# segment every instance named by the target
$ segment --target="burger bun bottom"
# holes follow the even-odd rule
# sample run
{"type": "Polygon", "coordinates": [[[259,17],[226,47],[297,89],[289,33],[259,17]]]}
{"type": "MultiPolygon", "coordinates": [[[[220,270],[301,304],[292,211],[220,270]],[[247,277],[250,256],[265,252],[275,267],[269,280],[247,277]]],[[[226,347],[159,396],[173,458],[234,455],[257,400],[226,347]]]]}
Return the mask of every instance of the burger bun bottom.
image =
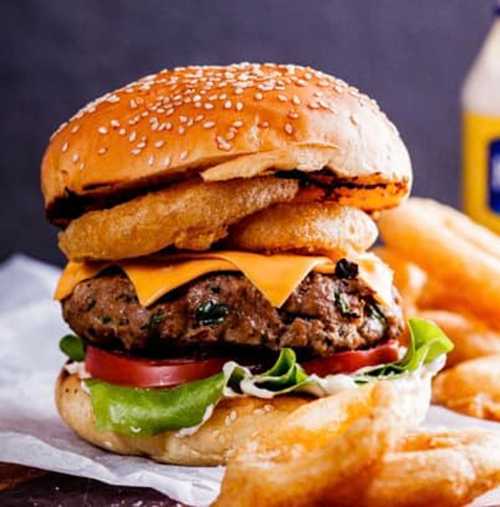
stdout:
{"type": "Polygon", "coordinates": [[[239,446],[256,436],[258,432],[279,425],[293,411],[309,401],[307,397],[291,396],[283,396],[268,400],[251,397],[245,397],[225,399],[218,404],[211,418],[192,434],[183,436],[178,432],[165,432],[152,436],[133,436],[123,435],[109,431],[97,431],[90,397],[82,387],[80,378],[75,374],[70,374],[62,370],[56,382],[55,396],[57,408],[63,420],[71,428],[83,439],[94,445],[115,453],[126,455],[145,456],[159,462],[182,465],[203,466],[223,465],[239,446]]]}

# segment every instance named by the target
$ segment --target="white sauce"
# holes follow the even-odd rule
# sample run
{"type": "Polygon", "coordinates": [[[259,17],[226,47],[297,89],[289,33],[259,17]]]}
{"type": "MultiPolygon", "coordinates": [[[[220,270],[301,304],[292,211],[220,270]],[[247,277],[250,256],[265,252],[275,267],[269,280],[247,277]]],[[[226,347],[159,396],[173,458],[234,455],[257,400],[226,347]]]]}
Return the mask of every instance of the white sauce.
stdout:
{"type": "Polygon", "coordinates": [[[77,374],[77,375],[81,380],[91,378],[91,376],[85,368],[85,363],[83,362],[79,362],[73,361],[64,365],[64,369],[70,374],[77,374]]]}
{"type": "Polygon", "coordinates": [[[181,429],[176,432],[175,437],[181,438],[192,435],[197,432],[204,423],[210,419],[213,413],[215,406],[213,403],[206,408],[205,412],[201,421],[198,425],[181,429]]]}

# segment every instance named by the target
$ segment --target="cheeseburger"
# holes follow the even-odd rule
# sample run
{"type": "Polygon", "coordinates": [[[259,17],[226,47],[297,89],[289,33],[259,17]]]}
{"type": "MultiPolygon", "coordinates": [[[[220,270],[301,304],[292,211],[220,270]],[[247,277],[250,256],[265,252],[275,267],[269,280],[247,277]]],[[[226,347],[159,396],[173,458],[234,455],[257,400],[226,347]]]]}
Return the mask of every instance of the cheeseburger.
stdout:
{"type": "MultiPolygon", "coordinates": [[[[405,327],[390,270],[374,255],[366,252],[377,239],[376,212],[397,205],[410,191],[412,176],[409,155],[397,131],[373,101],[343,81],[313,69],[293,65],[243,64],[227,66],[195,66],[162,71],[107,94],[86,106],[54,133],[42,163],[42,186],[48,220],[60,228],[59,246],[69,260],[54,295],[73,334],[64,337],[59,345],[69,358],[56,383],[56,402],[61,417],[83,440],[117,453],[148,456],[159,461],[191,465],[224,463],[238,445],[268,425],[277,425],[292,411],[309,400],[382,377],[399,376],[426,363],[425,354],[414,356],[425,340],[412,341],[405,354],[397,340],[405,327]]],[[[423,321],[413,321],[412,338],[422,332],[423,321]]]]}

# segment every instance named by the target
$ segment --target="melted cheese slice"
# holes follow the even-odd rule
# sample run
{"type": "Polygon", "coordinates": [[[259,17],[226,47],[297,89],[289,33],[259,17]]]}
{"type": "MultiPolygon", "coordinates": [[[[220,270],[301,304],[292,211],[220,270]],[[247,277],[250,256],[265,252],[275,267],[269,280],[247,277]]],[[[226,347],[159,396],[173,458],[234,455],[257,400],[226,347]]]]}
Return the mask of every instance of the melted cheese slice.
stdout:
{"type": "MultiPolygon", "coordinates": [[[[268,255],[235,251],[222,251],[162,256],[142,260],[95,263],[69,262],[60,279],[54,297],[60,301],[70,295],[78,283],[95,276],[104,269],[112,265],[117,265],[124,271],[134,286],[140,303],[144,306],[149,306],[169,292],[207,273],[226,271],[235,271],[243,273],[274,307],[280,307],[309,273],[313,270],[324,273],[333,273],[335,269],[335,261],[324,256],[305,256],[288,254],[268,255]]],[[[365,254],[354,260],[360,266],[360,276],[387,305],[392,301],[392,273],[374,254],[365,254]]]]}

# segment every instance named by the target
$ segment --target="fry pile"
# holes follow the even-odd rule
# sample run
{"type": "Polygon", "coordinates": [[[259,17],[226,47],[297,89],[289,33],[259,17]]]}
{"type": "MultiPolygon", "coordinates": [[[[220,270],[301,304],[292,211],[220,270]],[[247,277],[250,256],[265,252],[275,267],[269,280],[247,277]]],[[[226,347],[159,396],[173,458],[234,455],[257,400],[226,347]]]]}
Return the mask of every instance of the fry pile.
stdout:
{"type": "Polygon", "coordinates": [[[267,429],[242,447],[233,459],[229,461],[220,496],[215,505],[219,507],[344,506],[372,507],[385,506],[421,506],[438,505],[442,507],[464,505],[500,483],[500,435],[479,430],[435,432],[422,432],[415,429],[425,414],[427,406],[417,394],[396,381],[383,381],[314,401],[304,405],[286,418],[279,428],[267,429]]]}
{"type": "Polygon", "coordinates": [[[455,348],[449,356],[447,364],[450,368],[439,375],[434,383],[434,401],[467,415],[500,421],[500,237],[472,221],[460,212],[431,200],[412,198],[397,209],[385,212],[380,216],[379,227],[386,246],[377,252],[395,271],[395,283],[402,296],[404,309],[407,315],[419,315],[437,323],[454,342],[455,348]]]}

